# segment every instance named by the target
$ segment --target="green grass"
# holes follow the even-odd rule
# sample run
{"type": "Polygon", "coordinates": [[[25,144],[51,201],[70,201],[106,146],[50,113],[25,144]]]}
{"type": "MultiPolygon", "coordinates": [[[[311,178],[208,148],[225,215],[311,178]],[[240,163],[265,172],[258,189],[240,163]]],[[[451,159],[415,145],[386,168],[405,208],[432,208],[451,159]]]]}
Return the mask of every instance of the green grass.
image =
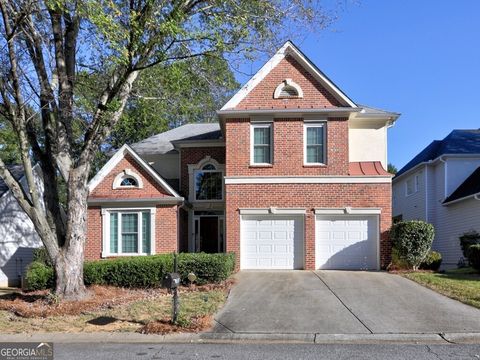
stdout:
{"type": "Polygon", "coordinates": [[[480,274],[471,268],[464,268],[462,269],[450,270],[443,273],[413,272],[403,274],[403,276],[435,291],[449,297],[480,309],[480,274]]]}

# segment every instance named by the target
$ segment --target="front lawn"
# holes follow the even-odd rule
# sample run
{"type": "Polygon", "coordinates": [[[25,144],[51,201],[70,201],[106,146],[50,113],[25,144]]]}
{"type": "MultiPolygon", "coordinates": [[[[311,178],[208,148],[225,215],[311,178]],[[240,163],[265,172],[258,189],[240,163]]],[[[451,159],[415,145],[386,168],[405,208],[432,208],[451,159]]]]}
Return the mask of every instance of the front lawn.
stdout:
{"type": "Polygon", "coordinates": [[[162,289],[151,289],[141,290],[99,286],[94,286],[90,288],[93,295],[88,299],[80,302],[57,302],[47,291],[31,293],[6,295],[0,297],[0,333],[61,332],[89,332],[108,331],[125,332],[164,333],[184,331],[189,332],[196,332],[204,330],[209,327],[214,313],[218,311],[225,301],[230,283],[220,285],[213,285],[194,288],[183,288],[180,292],[180,314],[177,326],[170,324],[172,297],[162,289]]]}
{"type": "Polygon", "coordinates": [[[412,272],[401,274],[405,277],[444,295],[480,309],[480,274],[472,269],[470,268],[464,268],[462,269],[450,270],[443,273],[425,272],[412,272]]]}

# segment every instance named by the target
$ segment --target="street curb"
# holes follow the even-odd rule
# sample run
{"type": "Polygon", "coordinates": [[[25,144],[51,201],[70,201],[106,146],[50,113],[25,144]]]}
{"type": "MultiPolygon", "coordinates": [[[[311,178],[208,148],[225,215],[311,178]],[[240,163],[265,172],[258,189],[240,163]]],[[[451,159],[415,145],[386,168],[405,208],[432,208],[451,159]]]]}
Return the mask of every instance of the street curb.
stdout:
{"type": "Polygon", "coordinates": [[[2,342],[43,342],[66,343],[140,343],[150,344],[157,343],[261,343],[294,343],[317,344],[386,344],[390,343],[399,344],[480,344],[480,333],[410,334],[326,334],[300,333],[290,334],[268,333],[182,333],[163,335],[131,333],[115,333],[107,332],[85,333],[52,333],[10,334],[0,334],[2,342]]]}

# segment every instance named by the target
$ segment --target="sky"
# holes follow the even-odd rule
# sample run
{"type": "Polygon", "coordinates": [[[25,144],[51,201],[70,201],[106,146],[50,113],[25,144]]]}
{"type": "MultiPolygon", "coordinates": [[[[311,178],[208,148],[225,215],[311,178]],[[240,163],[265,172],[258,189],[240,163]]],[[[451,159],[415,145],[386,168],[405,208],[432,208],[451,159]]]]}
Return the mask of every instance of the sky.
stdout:
{"type": "MultiPolygon", "coordinates": [[[[295,41],[296,45],[331,79],[352,99],[357,103],[401,113],[395,125],[388,131],[388,160],[399,169],[403,166],[432,141],[442,139],[454,129],[480,129],[480,118],[475,109],[480,103],[480,0],[363,0],[353,3],[346,1],[338,19],[327,29],[314,34],[305,34],[304,38],[295,41]]],[[[245,70],[249,72],[258,70],[262,63],[245,64],[245,70]]],[[[238,79],[242,84],[248,79],[238,74],[238,79]]]]}

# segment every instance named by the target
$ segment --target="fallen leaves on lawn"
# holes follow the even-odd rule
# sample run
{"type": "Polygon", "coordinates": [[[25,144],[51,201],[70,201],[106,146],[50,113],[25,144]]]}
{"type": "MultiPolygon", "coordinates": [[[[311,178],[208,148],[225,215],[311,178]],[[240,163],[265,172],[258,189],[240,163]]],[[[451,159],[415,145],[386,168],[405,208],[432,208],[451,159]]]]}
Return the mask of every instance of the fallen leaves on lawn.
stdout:
{"type": "Polygon", "coordinates": [[[163,335],[172,333],[183,332],[188,332],[195,333],[203,331],[211,327],[213,316],[209,315],[208,316],[196,317],[191,318],[188,325],[172,324],[170,320],[164,319],[157,321],[153,321],[148,323],[140,328],[137,332],[144,334],[159,334],[163,335]]]}

